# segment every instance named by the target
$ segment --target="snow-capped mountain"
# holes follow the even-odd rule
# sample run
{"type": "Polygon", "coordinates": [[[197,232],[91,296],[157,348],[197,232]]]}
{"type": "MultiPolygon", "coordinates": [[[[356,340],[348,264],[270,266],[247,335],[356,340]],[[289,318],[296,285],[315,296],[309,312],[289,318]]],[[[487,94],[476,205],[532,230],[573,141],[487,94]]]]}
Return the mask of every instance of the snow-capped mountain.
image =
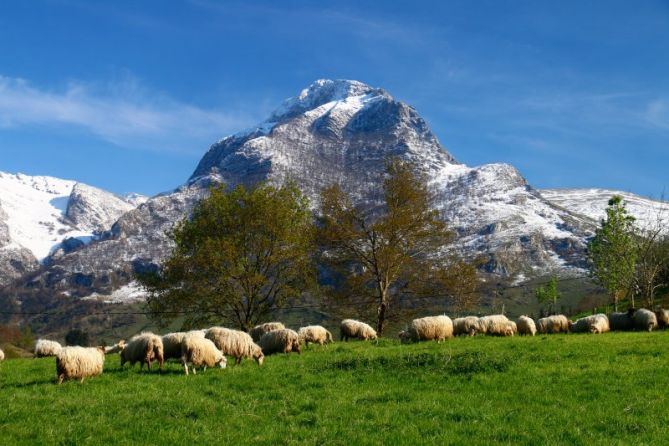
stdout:
{"type": "Polygon", "coordinates": [[[469,255],[485,255],[487,271],[516,279],[555,270],[572,271],[583,266],[585,242],[596,226],[593,219],[555,204],[533,189],[513,166],[502,164],[469,167],[459,163],[440,143],[416,110],[382,90],[356,81],[340,80],[319,80],[283,104],[263,122],[254,127],[222,139],[211,146],[187,182],[173,191],[152,198],[125,213],[98,239],[81,248],[52,259],[46,270],[30,279],[27,286],[76,291],[73,295],[114,300],[127,293],[111,293],[122,288],[134,290],[131,280],[134,272],[155,268],[170,251],[170,242],[165,232],[188,213],[199,199],[207,195],[211,183],[251,185],[260,181],[279,183],[289,178],[297,182],[317,209],[319,191],[335,181],[361,201],[372,202],[378,199],[386,158],[396,156],[412,161],[427,175],[445,219],[459,234],[459,248],[469,255]]]}
{"type": "Polygon", "coordinates": [[[658,223],[669,227],[669,202],[643,197],[632,193],[603,189],[566,189],[544,189],[540,190],[541,195],[551,202],[560,206],[574,213],[586,216],[598,222],[605,217],[605,210],[611,197],[615,195],[621,196],[629,213],[635,217],[637,226],[642,229],[653,229],[658,223]]]}
{"type": "Polygon", "coordinates": [[[112,224],[123,214],[135,207],[132,203],[111,193],[74,181],[45,176],[32,176],[0,172],[0,285],[26,272],[34,269],[48,258],[87,243],[103,231],[110,229],[112,224]]]}

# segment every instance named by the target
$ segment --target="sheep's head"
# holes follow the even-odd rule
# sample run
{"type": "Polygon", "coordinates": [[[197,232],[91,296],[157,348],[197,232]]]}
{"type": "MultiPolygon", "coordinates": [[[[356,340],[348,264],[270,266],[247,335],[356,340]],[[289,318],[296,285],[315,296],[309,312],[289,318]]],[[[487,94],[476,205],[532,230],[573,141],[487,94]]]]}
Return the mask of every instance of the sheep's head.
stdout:
{"type": "Polygon", "coordinates": [[[261,350],[256,354],[255,359],[259,366],[263,364],[264,360],[264,356],[261,350]]]}
{"type": "Polygon", "coordinates": [[[401,343],[406,343],[409,341],[409,337],[407,331],[405,330],[403,330],[398,333],[399,340],[400,338],[401,343]]]}
{"type": "Polygon", "coordinates": [[[221,357],[217,363],[218,365],[221,369],[225,369],[227,365],[227,360],[225,356],[226,355],[221,355],[221,357]]]}

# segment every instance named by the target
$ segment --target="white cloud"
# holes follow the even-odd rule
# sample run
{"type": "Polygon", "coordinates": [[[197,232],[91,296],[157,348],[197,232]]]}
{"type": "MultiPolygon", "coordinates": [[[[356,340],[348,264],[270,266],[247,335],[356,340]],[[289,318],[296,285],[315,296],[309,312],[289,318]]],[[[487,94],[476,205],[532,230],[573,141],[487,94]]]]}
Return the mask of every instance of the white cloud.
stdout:
{"type": "Polygon", "coordinates": [[[145,90],[132,80],[102,86],[77,82],[71,83],[61,91],[50,91],[36,87],[23,79],[0,76],[0,128],[13,128],[30,125],[53,126],[75,126],[86,130],[104,140],[126,148],[148,150],[199,153],[205,148],[201,144],[208,144],[219,138],[253,124],[257,119],[248,113],[231,110],[208,110],[180,102],[166,96],[145,90]]]}

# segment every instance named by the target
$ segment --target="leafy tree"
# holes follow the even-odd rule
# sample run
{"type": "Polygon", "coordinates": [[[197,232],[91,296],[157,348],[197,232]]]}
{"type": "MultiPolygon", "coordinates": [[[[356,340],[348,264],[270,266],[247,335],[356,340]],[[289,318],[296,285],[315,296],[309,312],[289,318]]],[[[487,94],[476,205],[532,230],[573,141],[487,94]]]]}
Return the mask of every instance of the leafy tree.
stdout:
{"type": "Polygon", "coordinates": [[[634,217],[628,214],[625,204],[620,196],[614,196],[609,200],[606,212],[606,218],[601,221],[601,225],[596,231],[595,237],[588,242],[588,256],[591,263],[591,272],[597,282],[607,290],[611,296],[616,312],[620,299],[630,292],[634,281],[637,256],[636,244],[634,236],[634,217]]]}
{"type": "Polygon", "coordinates": [[[72,346],[88,346],[90,341],[89,340],[89,335],[86,331],[79,329],[72,329],[65,335],[65,341],[67,345],[72,346]]]}
{"type": "Polygon", "coordinates": [[[412,293],[416,296],[431,296],[436,289],[442,294],[462,296],[473,291],[477,283],[475,268],[453,254],[446,255],[445,250],[454,237],[454,233],[449,229],[431,204],[426,178],[406,162],[394,159],[387,162],[387,175],[383,184],[383,201],[381,205],[355,205],[352,197],[335,184],[323,190],[321,196],[321,215],[318,237],[323,253],[323,259],[339,273],[340,282],[336,287],[340,295],[357,300],[360,308],[372,305],[376,308],[376,331],[382,334],[391,304],[397,304],[401,293],[412,293]]]}
{"type": "Polygon", "coordinates": [[[315,270],[313,266],[314,227],[308,202],[294,184],[288,183],[278,188],[264,183],[248,190],[240,185],[228,192],[222,187],[213,188],[209,197],[201,201],[192,212],[192,216],[181,221],[171,233],[175,248],[160,270],[141,274],[137,277],[149,292],[148,307],[154,313],[153,317],[163,323],[172,320],[181,312],[185,313],[184,325],[189,326],[214,322],[226,321],[246,330],[267,317],[272,311],[285,305],[289,300],[298,296],[314,283],[315,270]]]}
{"type": "Polygon", "coordinates": [[[537,287],[535,291],[535,295],[537,299],[541,303],[546,302],[550,302],[551,307],[554,314],[556,312],[557,304],[557,300],[561,298],[561,295],[558,290],[558,281],[557,277],[553,276],[545,286],[541,286],[537,287]]]}

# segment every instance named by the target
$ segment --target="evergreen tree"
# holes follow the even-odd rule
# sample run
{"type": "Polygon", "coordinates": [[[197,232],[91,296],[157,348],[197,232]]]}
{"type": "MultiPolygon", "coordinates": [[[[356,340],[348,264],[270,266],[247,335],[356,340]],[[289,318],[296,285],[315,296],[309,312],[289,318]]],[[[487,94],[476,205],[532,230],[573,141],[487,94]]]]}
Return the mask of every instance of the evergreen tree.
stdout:
{"type": "Polygon", "coordinates": [[[550,302],[552,309],[550,313],[555,314],[557,310],[557,300],[561,298],[561,295],[558,290],[558,281],[557,277],[553,276],[545,286],[539,286],[535,291],[535,295],[537,299],[540,303],[546,302],[550,302]]]}

